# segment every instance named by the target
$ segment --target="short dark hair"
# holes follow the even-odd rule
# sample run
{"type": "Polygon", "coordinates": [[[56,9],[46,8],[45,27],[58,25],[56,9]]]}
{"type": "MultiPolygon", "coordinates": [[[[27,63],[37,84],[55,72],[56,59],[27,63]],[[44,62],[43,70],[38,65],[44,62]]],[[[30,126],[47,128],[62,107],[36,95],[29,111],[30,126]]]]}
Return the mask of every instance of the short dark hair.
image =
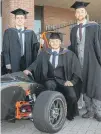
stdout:
{"type": "Polygon", "coordinates": [[[50,37],[48,38],[51,39],[58,39],[62,41],[62,38],[59,33],[51,33],[50,37]]]}

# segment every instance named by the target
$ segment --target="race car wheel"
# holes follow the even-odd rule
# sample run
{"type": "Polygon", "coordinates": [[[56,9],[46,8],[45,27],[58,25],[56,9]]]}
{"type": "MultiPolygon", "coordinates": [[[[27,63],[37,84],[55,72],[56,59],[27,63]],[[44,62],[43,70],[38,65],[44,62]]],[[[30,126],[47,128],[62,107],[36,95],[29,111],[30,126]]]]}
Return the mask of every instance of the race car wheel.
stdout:
{"type": "Polygon", "coordinates": [[[66,101],[64,97],[61,93],[54,91],[46,91],[42,92],[37,98],[33,109],[33,122],[36,128],[41,131],[43,132],[52,133],[58,132],[63,126],[64,125],[67,113],[67,108],[66,101]]]}

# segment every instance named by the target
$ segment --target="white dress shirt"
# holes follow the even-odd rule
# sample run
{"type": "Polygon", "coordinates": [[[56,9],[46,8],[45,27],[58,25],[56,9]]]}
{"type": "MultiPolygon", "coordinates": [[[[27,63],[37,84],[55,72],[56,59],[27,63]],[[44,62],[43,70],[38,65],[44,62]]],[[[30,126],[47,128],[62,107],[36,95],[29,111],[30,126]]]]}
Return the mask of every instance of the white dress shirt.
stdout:
{"type": "MultiPolygon", "coordinates": [[[[23,45],[23,54],[24,56],[25,44],[25,35],[26,34],[22,33],[22,37],[23,45]]],[[[24,31],[24,27],[21,28],[17,27],[15,28],[19,29],[17,30],[22,29],[21,31],[24,31]]],[[[19,39],[20,37],[20,33],[18,33],[19,39]]]]}
{"type": "MultiPolygon", "coordinates": [[[[57,54],[55,61],[55,69],[57,67],[58,63],[58,61],[59,55],[58,55],[57,54]]],[[[52,52],[56,51],[58,54],[60,54],[59,53],[60,49],[55,50],[53,49],[52,48],[52,52]]],[[[49,60],[52,65],[52,60],[53,56],[52,54],[50,57],[50,60],[49,60]]]]}

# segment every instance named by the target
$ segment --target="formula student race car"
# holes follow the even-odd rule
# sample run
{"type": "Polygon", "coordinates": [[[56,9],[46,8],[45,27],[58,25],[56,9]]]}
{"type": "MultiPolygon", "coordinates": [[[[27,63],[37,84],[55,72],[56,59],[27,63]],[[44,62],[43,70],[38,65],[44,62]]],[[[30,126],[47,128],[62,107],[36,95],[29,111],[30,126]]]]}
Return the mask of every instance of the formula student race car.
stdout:
{"type": "Polygon", "coordinates": [[[52,133],[58,132],[62,127],[64,125],[67,113],[67,110],[66,101],[64,97],[60,92],[54,91],[48,91],[40,84],[36,83],[31,75],[30,76],[26,76],[23,72],[18,72],[14,73],[8,74],[1,76],[1,119],[4,120],[10,121],[14,121],[22,119],[31,119],[37,129],[43,132],[52,133]]]}

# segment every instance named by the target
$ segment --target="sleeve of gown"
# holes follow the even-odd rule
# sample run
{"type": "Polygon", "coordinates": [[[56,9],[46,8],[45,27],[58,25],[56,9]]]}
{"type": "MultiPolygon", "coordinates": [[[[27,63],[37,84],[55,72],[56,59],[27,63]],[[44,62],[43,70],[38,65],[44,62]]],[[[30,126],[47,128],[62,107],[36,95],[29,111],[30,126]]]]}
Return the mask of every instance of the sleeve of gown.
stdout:
{"type": "Polygon", "coordinates": [[[99,25],[97,26],[96,27],[95,34],[95,38],[94,47],[96,48],[94,48],[96,55],[96,57],[100,65],[101,65],[101,30],[99,25]]]}
{"type": "Polygon", "coordinates": [[[70,39],[71,45],[67,47],[69,48],[68,49],[72,51],[72,30],[71,29],[70,35],[70,39]]]}
{"type": "Polygon", "coordinates": [[[35,33],[34,32],[33,30],[32,35],[32,62],[36,60],[39,48],[40,44],[37,39],[37,37],[35,33]]]}
{"type": "Polygon", "coordinates": [[[71,81],[73,85],[76,85],[78,83],[79,79],[79,77],[78,76],[74,74],[72,80],[71,81]]]}
{"type": "Polygon", "coordinates": [[[80,65],[79,59],[77,58],[77,56],[73,53],[73,57],[72,57],[72,73],[73,75],[72,75],[72,80],[71,81],[74,82],[75,85],[80,80],[82,81],[82,75],[81,75],[81,65],[80,65]],[[73,81],[72,80],[73,80],[73,81]]]}
{"type": "Polygon", "coordinates": [[[3,50],[2,48],[3,52],[3,53],[5,65],[10,64],[11,64],[10,61],[10,55],[9,54],[10,48],[9,35],[8,31],[7,29],[4,33],[3,40],[3,50]]]}
{"type": "Polygon", "coordinates": [[[100,47],[101,49],[101,26],[98,31],[100,32],[98,32],[99,36],[100,47]]]}
{"type": "Polygon", "coordinates": [[[74,41],[73,36],[73,28],[70,33],[70,41],[71,45],[67,47],[69,48],[68,49],[74,52],[73,42],[74,44],[73,39],[74,41]]]}
{"type": "Polygon", "coordinates": [[[37,63],[40,63],[42,58],[42,53],[44,52],[40,52],[40,53],[37,58],[27,69],[27,70],[32,71],[34,72],[37,66],[38,65],[40,65],[37,63]]]}
{"type": "Polygon", "coordinates": [[[36,59],[27,69],[27,70],[31,71],[30,72],[35,70],[37,61],[36,59]]]}

